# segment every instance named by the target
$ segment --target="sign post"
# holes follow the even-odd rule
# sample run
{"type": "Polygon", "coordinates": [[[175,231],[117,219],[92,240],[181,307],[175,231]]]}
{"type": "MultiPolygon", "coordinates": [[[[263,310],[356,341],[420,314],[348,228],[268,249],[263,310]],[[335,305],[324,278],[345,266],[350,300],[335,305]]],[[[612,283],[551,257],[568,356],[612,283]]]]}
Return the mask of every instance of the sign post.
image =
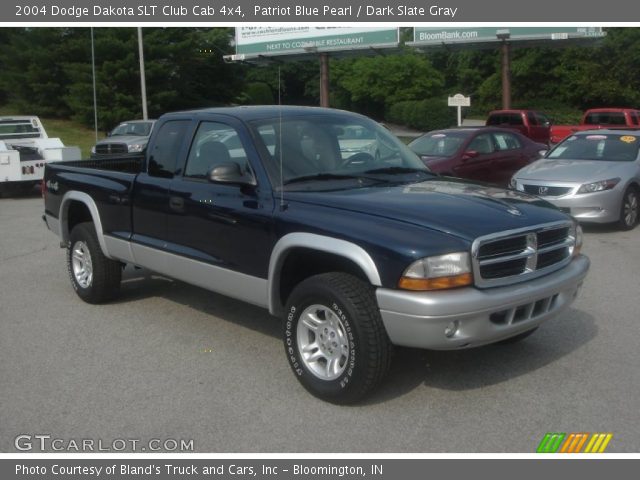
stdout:
{"type": "Polygon", "coordinates": [[[462,107],[469,107],[471,104],[470,97],[466,97],[462,94],[459,93],[448,97],[448,106],[453,106],[457,107],[457,125],[460,126],[462,125],[462,118],[461,111],[462,107]]]}

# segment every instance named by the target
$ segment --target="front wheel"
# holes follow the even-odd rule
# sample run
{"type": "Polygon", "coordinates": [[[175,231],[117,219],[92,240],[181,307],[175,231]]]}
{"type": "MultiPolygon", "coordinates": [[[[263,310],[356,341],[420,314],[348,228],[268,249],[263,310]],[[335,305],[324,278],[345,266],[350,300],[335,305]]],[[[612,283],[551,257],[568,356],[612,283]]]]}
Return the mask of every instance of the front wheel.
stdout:
{"type": "Polygon", "coordinates": [[[310,277],[298,285],[290,295],[286,309],[284,336],[285,351],[292,370],[304,388],[317,397],[336,404],[348,404],[355,403],[371,391],[381,382],[389,367],[392,347],[382,323],[372,287],[354,276],[342,273],[327,273],[310,277]]]}
{"type": "Polygon", "coordinates": [[[103,252],[98,241],[94,225],[91,221],[75,225],[70,235],[69,247],[67,251],[67,268],[73,288],[81,299],[88,303],[96,304],[106,302],[116,297],[119,291],[122,271],[121,264],[106,257],[103,252]]]}
{"type": "Polygon", "coordinates": [[[631,186],[625,192],[622,201],[619,221],[618,222],[620,229],[625,230],[631,230],[637,225],[639,216],[640,204],[639,192],[638,189],[631,186]]]}

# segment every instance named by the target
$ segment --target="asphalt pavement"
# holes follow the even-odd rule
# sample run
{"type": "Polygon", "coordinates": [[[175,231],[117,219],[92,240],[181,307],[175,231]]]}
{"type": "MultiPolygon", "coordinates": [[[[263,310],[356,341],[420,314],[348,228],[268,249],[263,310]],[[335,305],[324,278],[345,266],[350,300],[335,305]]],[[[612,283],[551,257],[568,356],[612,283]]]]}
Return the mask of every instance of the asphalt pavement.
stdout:
{"type": "Polygon", "coordinates": [[[370,399],[354,407],[338,407],[313,398],[299,385],[288,367],[280,338],[280,322],[264,310],[142,270],[126,269],[121,298],[104,306],[85,305],[73,292],[66,272],[64,251],[42,222],[42,199],[32,196],[0,200],[0,452],[14,452],[18,435],[48,435],[68,451],[71,440],[91,439],[113,447],[115,439],[191,439],[197,452],[533,452],[546,432],[612,432],[608,452],[640,452],[640,227],[628,233],[609,227],[587,227],[584,252],[592,259],[592,269],[574,306],[521,343],[454,352],[433,352],[399,348],[385,383],[370,399]]]}

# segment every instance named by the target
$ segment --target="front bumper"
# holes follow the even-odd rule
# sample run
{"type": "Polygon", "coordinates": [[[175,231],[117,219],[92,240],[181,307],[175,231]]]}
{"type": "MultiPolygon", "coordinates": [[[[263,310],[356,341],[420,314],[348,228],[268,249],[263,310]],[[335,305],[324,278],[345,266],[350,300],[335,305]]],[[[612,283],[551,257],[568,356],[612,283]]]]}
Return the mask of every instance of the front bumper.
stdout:
{"type": "Polygon", "coordinates": [[[587,257],[580,255],[564,268],[543,277],[508,286],[482,290],[472,287],[436,292],[412,292],[380,288],[375,292],[383,321],[391,342],[395,345],[440,350],[448,350],[474,347],[492,343],[514,336],[534,328],[546,320],[556,315],[571,304],[576,297],[589,268],[590,263],[587,257]],[[453,325],[458,328],[450,338],[445,335],[445,330],[453,325]]]}

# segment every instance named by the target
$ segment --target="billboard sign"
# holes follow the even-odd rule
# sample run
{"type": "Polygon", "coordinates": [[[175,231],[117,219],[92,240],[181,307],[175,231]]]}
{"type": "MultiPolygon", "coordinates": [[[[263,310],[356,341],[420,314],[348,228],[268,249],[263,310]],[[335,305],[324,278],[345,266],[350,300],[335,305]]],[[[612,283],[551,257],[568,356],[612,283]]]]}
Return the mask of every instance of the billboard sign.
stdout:
{"type": "Polygon", "coordinates": [[[236,54],[231,56],[231,60],[245,60],[258,57],[302,54],[373,48],[384,48],[397,47],[399,40],[399,28],[381,28],[377,27],[365,28],[339,27],[293,26],[272,27],[268,26],[255,26],[253,27],[236,27],[236,54]]]}
{"type": "Polygon", "coordinates": [[[414,27],[414,40],[410,45],[415,46],[436,46],[446,44],[476,44],[496,42],[507,40],[511,42],[527,41],[582,39],[590,39],[602,37],[605,35],[601,27],[576,27],[555,26],[551,27],[466,27],[456,28],[414,27]]]}

